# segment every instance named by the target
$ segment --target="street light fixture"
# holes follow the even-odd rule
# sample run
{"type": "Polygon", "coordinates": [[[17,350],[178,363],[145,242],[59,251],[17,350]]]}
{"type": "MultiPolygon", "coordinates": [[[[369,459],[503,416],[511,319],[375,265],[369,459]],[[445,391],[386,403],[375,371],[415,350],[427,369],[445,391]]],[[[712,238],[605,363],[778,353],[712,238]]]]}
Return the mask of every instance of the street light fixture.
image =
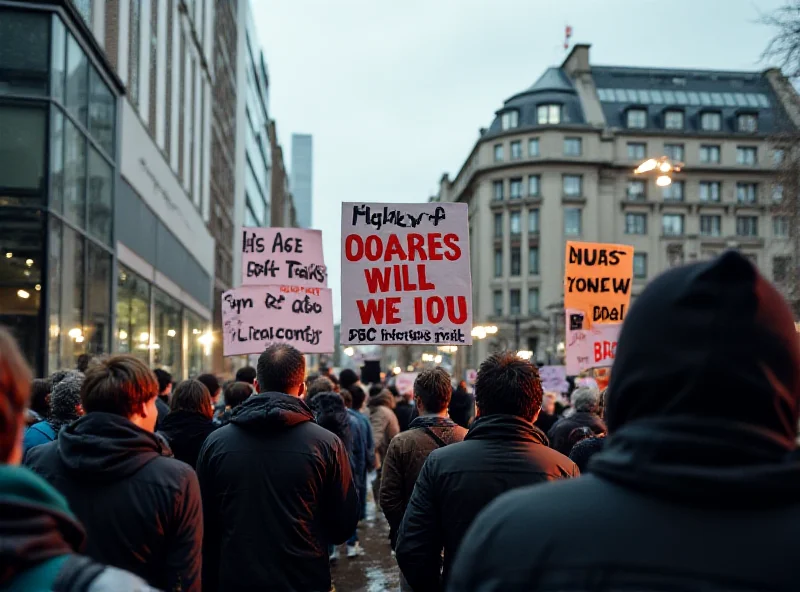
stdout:
{"type": "Polygon", "coordinates": [[[351,357],[355,354],[355,349],[352,347],[348,347],[344,348],[343,352],[346,356],[351,357]]]}
{"type": "Polygon", "coordinates": [[[493,335],[498,332],[498,328],[493,325],[477,325],[472,328],[471,335],[473,337],[480,340],[485,339],[489,335],[493,335]]]}
{"type": "Polygon", "coordinates": [[[521,350],[517,352],[517,356],[522,359],[526,360],[530,360],[533,356],[533,352],[528,350],[521,350]]]}
{"type": "Polygon", "coordinates": [[[668,187],[672,182],[671,174],[676,173],[681,171],[683,163],[673,163],[667,156],[663,156],[658,159],[651,158],[643,162],[634,170],[634,174],[646,174],[654,171],[656,175],[656,184],[661,187],[668,187]]]}

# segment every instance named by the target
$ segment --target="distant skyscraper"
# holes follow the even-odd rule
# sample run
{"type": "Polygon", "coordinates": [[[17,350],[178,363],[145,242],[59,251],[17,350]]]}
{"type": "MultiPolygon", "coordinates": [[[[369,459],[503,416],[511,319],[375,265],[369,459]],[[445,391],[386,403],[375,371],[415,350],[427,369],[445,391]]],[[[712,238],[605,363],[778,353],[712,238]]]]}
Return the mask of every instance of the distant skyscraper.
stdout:
{"type": "Polygon", "coordinates": [[[291,186],[297,213],[298,226],[310,229],[312,221],[312,136],[308,134],[292,134],[291,186]]]}

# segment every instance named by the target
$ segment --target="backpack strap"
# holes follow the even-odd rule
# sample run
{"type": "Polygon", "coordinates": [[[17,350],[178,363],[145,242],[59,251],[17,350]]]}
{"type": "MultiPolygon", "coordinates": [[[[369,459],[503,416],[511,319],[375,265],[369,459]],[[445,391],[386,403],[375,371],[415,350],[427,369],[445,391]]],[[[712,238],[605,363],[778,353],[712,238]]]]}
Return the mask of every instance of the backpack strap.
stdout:
{"type": "Polygon", "coordinates": [[[449,443],[446,442],[432,430],[426,426],[422,426],[420,429],[424,431],[437,445],[440,448],[445,446],[449,443]]]}
{"type": "Polygon", "coordinates": [[[94,580],[106,569],[105,565],[96,562],[85,556],[74,554],[68,557],[58,574],[53,584],[52,592],[86,592],[94,580]]]}

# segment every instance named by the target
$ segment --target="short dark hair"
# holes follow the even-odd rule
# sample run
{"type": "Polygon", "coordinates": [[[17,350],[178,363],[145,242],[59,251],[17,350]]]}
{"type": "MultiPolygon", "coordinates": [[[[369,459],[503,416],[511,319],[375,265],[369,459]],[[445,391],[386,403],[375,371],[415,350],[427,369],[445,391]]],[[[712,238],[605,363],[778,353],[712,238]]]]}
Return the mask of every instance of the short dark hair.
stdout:
{"type": "Polygon", "coordinates": [[[426,411],[432,413],[439,413],[448,407],[452,394],[451,377],[445,370],[439,367],[426,369],[419,373],[414,382],[414,395],[420,399],[426,411]]]}
{"type": "Polygon", "coordinates": [[[184,411],[200,413],[210,419],[213,417],[213,409],[210,392],[204,383],[196,379],[194,380],[190,379],[181,382],[177,385],[172,394],[170,400],[170,411],[184,411]]]}
{"type": "Polygon", "coordinates": [[[339,375],[339,380],[341,388],[348,388],[359,381],[359,377],[354,370],[348,368],[341,371],[339,375]]]}
{"type": "Polygon", "coordinates": [[[366,398],[366,394],[363,388],[354,384],[346,389],[351,395],[351,408],[359,411],[362,407],[366,398]]]}
{"type": "Polygon", "coordinates": [[[0,327],[0,464],[7,463],[17,443],[20,429],[22,429],[22,417],[28,400],[31,381],[31,372],[11,334],[4,329],[0,327]]]}
{"type": "Polygon", "coordinates": [[[374,384],[369,387],[369,389],[368,393],[370,398],[375,396],[381,393],[384,389],[383,385],[378,384],[374,384]]]}
{"type": "Polygon", "coordinates": [[[538,370],[534,364],[508,351],[494,354],[488,357],[480,366],[474,388],[476,401],[481,416],[505,414],[521,417],[531,422],[542,405],[543,392],[538,370]]]}
{"type": "Polygon", "coordinates": [[[344,402],[346,407],[352,408],[353,403],[353,399],[352,395],[348,389],[341,389],[337,394],[341,397],[344,402]]]}
{"type": "Polygon", "coordinates": [[[291,345],[283,343],[276,343],[268,346],[259,358],[257,366],[257,379],[261,392],[276,392],[285,393],[296,388],[304,382],[305,370],[305,359],[302,353],[291,345]]]}
{"type": "Polygon", "coordinates": [[[164,369],[158,368],[153,371],[154,374],[158,383],[158,394],[162,394],[172,382],[172,375],[164,369]]]}
{"type": "Polygon", "coordinates": [[[306,403],[309,404],[312,399],[318,394],[328,392],[333,392],[335,387],[332,381],[326,377],[318,377],[308,385],[308,390],[306,396],[306,403]]]}
{"type": "Polygon", "coordinates": [[[49,380],[45,379],[33,379],[31,386],[30,399],[29,408],[45,419],[50,415],[50,406],[48,400],[48,396],[51,391],[51,384],[49,380]]]}
{"type": "Polygon", "coordinates": [[[81,390],[81,400],[85,413],[106,412],[128,417],[132,416],[136,407],[147,403],[160,393],[159,384],[154,373],[145,363],[131,355],[117,355],[103,359],[88,368],[81,390]]]}
{"type": "Polygon", "coordinates": [[[236,382],[243,382],[248,384],[253,385],[257,375],[256,369],[250,366],[246,366],[237,370],[235,377],[236,382]]]}
{"type": "Polygon", "coordinates": [[[235,381],[226,385],[223,394],[225,405],[233,409],[240,405],[250,397],[253,393],[253,387],[248,383],[235,381]]]}
{"type": "Polygon", "coordinates": [[[196,380],[203,384],[208,390],[211,397],[214,397],[221,388],[219,381],[216,376],[212,374],[206,373],[207,374],[202,374],[196,377],[195,381],[196,380]]]}
{"type": "Polygon", "coordinates": [[[88,367],[92,360],[92,357],[88,354],[84,353],[84,354],[79,355],[77,359],[76,370],[80,372],[85,374],[88,367]]]}

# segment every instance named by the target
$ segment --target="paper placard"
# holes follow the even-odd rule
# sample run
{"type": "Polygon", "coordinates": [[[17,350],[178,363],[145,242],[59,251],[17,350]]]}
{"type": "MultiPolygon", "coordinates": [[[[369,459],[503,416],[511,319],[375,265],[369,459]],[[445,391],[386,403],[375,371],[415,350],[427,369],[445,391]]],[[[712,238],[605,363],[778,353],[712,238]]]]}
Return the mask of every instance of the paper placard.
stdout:
{"type": "Polygon", "coordinates": [[[566,379],[567,374],[565,366],[559,365],[541,366],[539,369],[539,374],[541,381],[543,390],[546,392],[567,393],[569,389],[569,384],[566,379]]]}
{"type": "Polygon", "coordinates": [[[633,247],[626,245],[567,241],[564,294],[564,308],[586,312],[585,327],[591,326],[595,323],[621,323],[630,305],[631,287],[633,272],[633,247]]]}
{"type": "Polygon", "coordinates": [[[409,392],[413,392],[414,383],[418,375],[416,372],[404,372],[396,375],[395,382],[395,386],[401,395],[405,394],[409,392]]]}
{"type": "Polygon", "coordinates": [[[295,286],[262,286],[258,287],[241,287],[222,293],[223,350],[225,356],[260,353],[271,343],[289,343],[303,353],[330,353],[334,352],[332,294],[331,289],[295,286]]]}
{"type": "Polygon", "coordinates": [[[469,386],[474,386],[477,380],[477,369],[467,369],[465,372],[465,380],[469,386]]]}
{"type": "Polygon", "coordinates": [[[269,285],[295,285],[315,287],[327,287],[327,269],[324,263],[321,230],[293,228],[242,228],[242,286],[269,285]]]}
{"type": "Polygon", "coordinates": [[[618,337],[621,327],[621,323],[613,324],[603,324],[597,323],[588,329],[583,326],[584,314],[580,311],[567,309],[566,314],[567,325],[566,336],[566,370],[569,375],[576,375],[587,369],[607,367],[612,366],[615,358],[618,337]]]}
{"type": "Polygon", "coordinates": [[[381,204],[377,203],[344,203],[342,211],[342,307],[341,344],[407,344],[468,345],[472,343],[472,297],[467,204],[456,203],[381,204]]]}

